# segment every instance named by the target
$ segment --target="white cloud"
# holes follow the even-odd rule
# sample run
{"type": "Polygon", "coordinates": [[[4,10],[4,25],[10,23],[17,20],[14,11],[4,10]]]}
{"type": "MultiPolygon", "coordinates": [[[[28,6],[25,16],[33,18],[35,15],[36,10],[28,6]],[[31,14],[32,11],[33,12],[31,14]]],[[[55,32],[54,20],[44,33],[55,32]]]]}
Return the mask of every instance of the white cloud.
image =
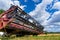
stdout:
{"type": "Polygon", "coordinates": [[[20,6],[20,5],[19,1],[15,0],[17,1],[13,1],[14,4],[20,6]]]}
{"type": "Polygon", "coordinates": [[[48,26],[48,28],[45,28],[45,30],[55,32],[60,32],[60,2],[55,2],[55,3],[52,8],[54,9],[58,9],[59,11],[54,12],[52,16],[48,21],[44,22],[45,24],[46,22],[45,27],[48,26]],[[51,25],[52,25],[52,26],[51,27],[51,25]]]}
{"type": "MultiPolygon", "coordinates": [[[[51,3],[53,0],[42,0],[42,3],[37,4],[34,10],[29,13],[29,14],[39,22],[41,23],[39,24],[41,24],[46,28],[43,30],[52,31],[56,32],[57,30],[57,32],[60,31],[60,2],[57,2],[57,0],[54,1],[56,1],[52,8],[55,9],[59,9],[59,11],[53,13],[52,17],[48,20],[47,19],[49,18],[50,14],[45,10],[47,5],[51,3]]],[[[13,2],[12,0],[0,0],[0,9],[2,9],[7,10],[10,6],[10,4],[14,4],[15,3],[16,6],[18,3],[18,7],[19,6],[23,9],[25,9],[23,8],[27,6],[23,5],[20,5],[19,1],[18,0],[14,0],[14,3],[13,2]]],[[[41,1],[39,0],[32,0],[35,2],[41,1]]],[[[25,0],[25,1],[26,1],[27,0],[25,0]]]]}
{"type": "Polygon", "coordinates": [[[60,11],[60,2],[56,2],[53,6],[53,9],[59,9],[60,11]]]}
{"type": "MultiPolygon", "coordinates": [[[[45,28],[43,29],[49,32],[60,32],[60,11],[55,12],[53,13],[52,17],[48,20],[47,20],[50,15],[46,10],[45,10],[47,5],[51,3],[53,0],[43,0],[42,3],[41,3],[35,6],[37,7],[32,11],[31,10],[30,15],[34,18],[39,22],[41,23],[39,24],[42,24],[45,28]]],[[[55,9],[59,9],[60,10],[60,5],[59,7],[60,3],[60,2],[57,2],[57,0],[56,1],[52,8],[55,9]]]]}
{"type": "MultiPolygon", "coordinates": [[[[41,4],[40,2],[37,6],[36,4],[36,8],[32,11],[29,13],[33,18],[34,18],[41,24],[45,27],[44,29],[45,31],[46,27],[45,26],[47,25],[47,19],[49,18],[50,14],[45,10],[47,5],[51,3],[53,1],[51,0],[43,0],[41,4]]],[[[47,29],[47,31],[51,30],[51,29],[47,29]]],[[[49,26],[47,27],[49,28],[49,26]]]]}
{"type": "Polygon", "coordinates": [[[48,26],[48,27],[44,29],[48,31],[49,31],[49,30],[53,32],[60,32],[60,11],[56,11],[58,12],[55,12],[49,20],[45,22],[47,24],[43,26],[46,26],[44,27],[48,26]]]}
{"type": "Polygon", "coordinates": [[[60,25],[60,22],[57,22],[53,24],[60,25]]]}
{"type": "Polygon", "coordinates": [[[14,3],[14,5],[18,5],[23,11],[24,9],[26,6],[27,5],[20,5],[20,4],[18,0],[15,0],[14,3]]]}
{"type": "Polygon", "coordinates": [[[23,7],[27,7],[23,5],[21,6],[18,0],[13,0],[15,1],[9,0],[0,0],[0,9],[1,9],[7,10],[11,5],[11,4],[15,5],[14,4],[19,6],[23,9],[25,8],[23,7]]]}
{"type": "Polygon", "coordinates": [[[49,20],[48,19],[49,24],[56,23],[56,22],[60,22],[60,11],[56,11],[58,12],[55,12],[49,20]]]}
{"type": "Polygon", "coordinates": [[[14,3],[10,0],[0,0],[0,9],[4,9],[5,10],[9,8],[11,6],[9,5],[14,3]]]}
{"type": "Polygon", "coordinates": [[[41,4],[40,2],[37,6],[36,4],[36,8],[32,11],[29,13],[32,17],[33,17],[38,21],[41,23],[48,19],[48,17],[51,15],[45,10],[48,3],[49,4],[53,1],[51,0],[43,0],[41,4]]]}

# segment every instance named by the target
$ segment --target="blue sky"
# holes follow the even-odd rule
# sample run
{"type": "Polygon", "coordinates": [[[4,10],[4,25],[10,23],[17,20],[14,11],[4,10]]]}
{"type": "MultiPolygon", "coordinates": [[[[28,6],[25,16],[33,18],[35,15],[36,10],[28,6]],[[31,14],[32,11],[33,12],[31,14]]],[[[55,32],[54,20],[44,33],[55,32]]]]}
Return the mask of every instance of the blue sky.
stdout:
{"type": "MultiPolygon", "coordinates": [[[[39,1],[39,2],[34,2],[34,1],[30,0],[27,1],[27,2],[23,2],[22,0],[20,1],[22,3],[22,5],[26,5],[27,6],[24,11],[28,13],[32,11],[35,10],[36,7],[36,5],[41,4],[42,3],[42,0],[39,1]],[[21,1],[22,1],[22,2],[21,1]]],[[[53,0],[51,1],[52,2],[46,5],[45,11],[48,12],[51,15],[46,19],[44,21],[46,20],[48,21],[52,19],[51,17],[52,17],[52,15],[54,15],[55,12],[59,11],[59,9],[56,8],[56,9],[55,8],[52,8],[54,6],[55,2],[57,2],[57,1],[59,2],[59,0],[53,0]],[[48,19],[48,20],[47,19],[48,19]]],[[[47,29],[49,31],[57,32],[60,31],[60,30],[57,30],[57,29],[60,29],[60,27],[59,27],[60,25],[57,25],[57,27],[55,27],[56,26],[56,24],[51,24],[51,25],[49,25],[47,24],[48,26],[52,26],[52,27],[49,27],[49,28],[44,27],[46,28],[45,30],[47,29]],[[53,27],[53,26],[55,26],[53,27]],[[54,29],[52,30],[52,29],[54,29]],[[49,30],[48,29],[49,29],[49,30]],[[55,31],[56,30],[56,31],[55,31]]],[[[32,16],[40,22],[39,18],[40,19],[40,17],[36,17],[38,14],[40,16],[38,12],[36,13],[36,15],[32,16]],[[35,17],[36,17],[36,18],[35,17]],[[38,18],[38,19],[37,18],[38,18]]],[[[40,21],[43,22],[43,21],[40,21]]],[[[33,14],[33,12],[32,13],[33,14]]],[[[42,23],[42,24],[44,24],[42,23]]],[[[47,1],[47,0],[46,0],[47,1]]],[[[43,7],[42,7],[43,8],[43,7]]],[[[41,13],[42,13],[42,12],[41,13]]],[[[35,14],[35,13],[34,13],[35,14]]],[[[56,19],[57,20],[57,19],[56,19]]],[[[54,20],[53,20],[54,21],[54,20]]],[[[48,22],[49,23],[49,22],[48,22]]],[[[40,23],[41,24],[41,23],[40,23]]]]}
{"type": "Polygon", "coordinates": [[[0,9],[4,9],[5,10],[10,9],[8,8],[12,5],[10,4],[17,5],[23,10],[30,15],[42,25],[44,26],[44,31],[53,32],[60,32],[60,0],[0,0],[0,9]],[[4,3],[4,1],[5,1],[5,2],[4,3]]]}
{"type": "Polygon", "coordinates": [[[31,0],[27,0],[27,2],[23,1],[25,0],[20,0],[18,1],[22,4],[20,5],[26,5],[26,7],[24,11],[28,13],[33,10],[35,9],[35,5],[38,5],[36,4],[41,3],[42,0],[39,1],[39,2],[35,3],[35,2],[31,0]]]}
{"type": "MultiPolygon", "coordinates": [[[[42,0],[39,0],[39,2],[35,2],[31,0],[27,0],[27,2],[25,2],[24,0],[19,0],[19,1],[21,3],[20,5],[26,5],[27,7],[26,6],[24,11],[28,13],[31,11],[34,10],[37,4],[41,3],[42,2],[42,0]]],[[[46,7],[47,9],[46,10],[47,12],[54,13],[55,11],[58,11],[58,9],[51,9],[54,4],[54,1],[52,1],[52,3],[47,5],[47,7],[46,7]],[[51,4],[52,6],[50,7],[51,4]],[[51,9],[51,10],[50,10],[51,9]]],[[[60,0],[59,0],[60,1],[60,0]]]]}
{"type": "MultiPolygon", "coordinates": [[[[27,6],[24,11],[26,12],[29,13],[30,11],[34,10],[37,4],[41,3],[42,2],[42,0],[39,0],[39,2],[35,2],[31,0],[27,0],[27,2],[25,2],[24,0],[19,0],[20,3],[21,3],[21,5],[26,5],[27,6]]],[[[58,11],[58,9],[51,9],[50,5],[52,5],[53,6],[54,5],[54,1],[52,1],[52,3],[47,5],[47,7],[46,7],[47,9],[46,10],[47,12],[54,13],[55,11],[58,11]],[[50,10],[51,9],[51,10],[50,10]]]]}

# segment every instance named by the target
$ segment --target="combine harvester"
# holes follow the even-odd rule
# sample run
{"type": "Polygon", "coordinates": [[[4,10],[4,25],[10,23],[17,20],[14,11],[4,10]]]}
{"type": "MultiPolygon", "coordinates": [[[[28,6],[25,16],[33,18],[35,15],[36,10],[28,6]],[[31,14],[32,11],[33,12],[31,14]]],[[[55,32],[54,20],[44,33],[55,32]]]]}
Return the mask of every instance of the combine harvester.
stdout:
{"type": "Polygon", "coordinates": [[[18,6],[12,5],[7,11],[3,12],[0,16],[0,31],[4,32],[6,36],[6,33],[8,37],[9,36],[13,34],[16,34],[17,36],[20,35],[18,36],[31,35],[37,35],[43,33],[43,31],[44,27],[41,25],[34,19],[29,15],[26,13],[20,8],[18,6]]]}

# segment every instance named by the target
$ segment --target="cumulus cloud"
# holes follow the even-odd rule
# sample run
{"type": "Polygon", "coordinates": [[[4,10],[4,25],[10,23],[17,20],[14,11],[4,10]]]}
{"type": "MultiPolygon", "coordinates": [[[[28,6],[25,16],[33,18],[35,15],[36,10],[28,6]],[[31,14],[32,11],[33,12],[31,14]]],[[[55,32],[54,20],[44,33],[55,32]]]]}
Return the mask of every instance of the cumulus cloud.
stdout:
{"type": "Polygon", "coordinates": [[[52,32],[60,32],[60,11],[55,12],[52,16],[48,21],[44,22],[47,23],[45,24],[45,29],[44,30],[48,30],[49,31],[50,30],[50,32],[52,31],[52,32]],[[56,30],[54,31],[54,30],[56,30]],[[48,27],[47,26],[48,26],[48,27]],[[47,28],[46,27],[47,27],[47,28]]]}
{"type": "Polygon", "coordinates": [[[38,21],[41,23],[48,19],[48,18],[50,15],[45,9],[47,8],[45,7],[53,1],[51,0],[43,0],[41,4],[40,2],[37,6],[36,4],[36,8],[32,11],[29,13],[32,17],[33,17],[38,21]]]}
{"type": "MultiPolygon", "coordinates": [[[[37,6],[36,4],[36,8],[28,14],[30,15],[34,18],[41,24],[45,27],[44,29],[45,31],[46,27],[44,26],[46,26],[47,22],[48,17],[49,19],[50,14],[45,10],[47,5],[51,3],[53,1],[51,0],[43,0],[41,4],[40,2],[37,6]]],[[[51,29],[46,30],[49,31],[51,29]]],[[[49,28],[49,27],[48,26],[48,28],[49,28]]]]}
{"type": "MultiPolygon", "coordinates": [[[[48,21],[47,19],[49,18],[50,14],[50,13],[45,10],[47,5],[52,3],[53,0],[42,0],[42,2],[36,5],[35,9],[28,14],[30,15],[34,18],[41,24],[44,26],[44,30],[47,31],[52,32],[50,31],[55,32],[59,32],[60,30],[60,2],[57,1],[59,0],[55,0],[55,2],[52,8],[53,9],[59,9],[59,11],[54,12],[52,16],[48,21]]],[[[11,0],[0,0],[0,9],[2,9],[7,10],[11,5],[9,4],[13,4],[17,5],[23,9],[25,9],[23,8],[27,6],[23,5],[20,5],[19,1],[18,0],[14,0],[14,2],[11,0]]],[[[32,0],[35,2],[41,1],[39,0],[32,0]]],[[[26,2],[27,0],[24,1],[26,2]]]]}
{"type": "Polygon", "coordinates": [[[53,9],[59,9],[60,11],[60,2],[56,2],[53,6],[53,9]]]}
{"type": "Polygon", "coordinates": [[[43,29],[51,32],[60,32],[60,2],[56,1],[58,2],[55,2],[52,8],[53,9],[58,9],[59,11],[54,12],[52,16],[49,20],[48,20],[43,23],[47,23],[45,25],[45,29],[43,29]],[[46,27],[47,27],[47,28],[46,29],[46,27]]]}
{"type": "Polygon", "coordinates": [[[58,12],[54,12],[54,13],[50,19],[47,21],[52,24],[53,23],[60,22],[60,11],[56,11],[58,12]]]}
{"type": "Polygon", "coordinates": [[[59,26],[55,25],[48,25],[50,26],[46,26],[44,30],[44,31],[53,32],[60,32],[60,26],[59,28],[60,24],[59,26]]]}
{"type": "Polygon", "coordinates": [[[8,10],[7,9],[11,6],[11,4],[20,6],[23,10],[25,8],[23,7],[27,7],[24,5],[21,6],[18,0],[13,0],[15,1],[9,0],[0,0],[0,9],[8,10]]]}
{"type": "MultiPolygon", "coordinates": [[[[40,22],[40,25],[41,23],[44,27],[44,31],[53,32],[60,32],[60,11],[59,11],[54,12],[50,19],[48,21],[47,19],[49,18],[50,14],[51,13],[49,13],[45,10],[47,5],[51,3],[52,3],[53,0],[43,0],[41,4],[40,2],[37,6],[36,4],[36,8],[32,11],[31,10],[30,15],[34,18],[39,22],[40,22]]],[[[57,1],[59,0],[56,0],[52,8],[55,9],[59,9],[60,10],[60,2],[57,1]]]]}
{"type": "Polygon", "coordinates": [[[5,10],[9,8],[11,3],[12,4],[14,3],[10,0],[9,1],[7,0],[0,0],[0,9],[4,9],[5,10]]]}

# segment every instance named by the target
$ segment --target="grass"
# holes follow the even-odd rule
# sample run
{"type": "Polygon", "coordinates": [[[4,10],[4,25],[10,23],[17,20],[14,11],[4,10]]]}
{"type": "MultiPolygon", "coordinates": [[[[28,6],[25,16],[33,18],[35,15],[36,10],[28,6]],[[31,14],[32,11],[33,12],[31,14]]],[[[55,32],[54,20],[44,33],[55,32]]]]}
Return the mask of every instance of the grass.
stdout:
{"type": "Polygon", "coordinates": [[[60,34],[49,34],[45,35],[41,35],[35,36],[30,36],[18,37],[6,37],[8,38],[5,37],[0,39],[1,40],[60,40],[60,34]]]}

